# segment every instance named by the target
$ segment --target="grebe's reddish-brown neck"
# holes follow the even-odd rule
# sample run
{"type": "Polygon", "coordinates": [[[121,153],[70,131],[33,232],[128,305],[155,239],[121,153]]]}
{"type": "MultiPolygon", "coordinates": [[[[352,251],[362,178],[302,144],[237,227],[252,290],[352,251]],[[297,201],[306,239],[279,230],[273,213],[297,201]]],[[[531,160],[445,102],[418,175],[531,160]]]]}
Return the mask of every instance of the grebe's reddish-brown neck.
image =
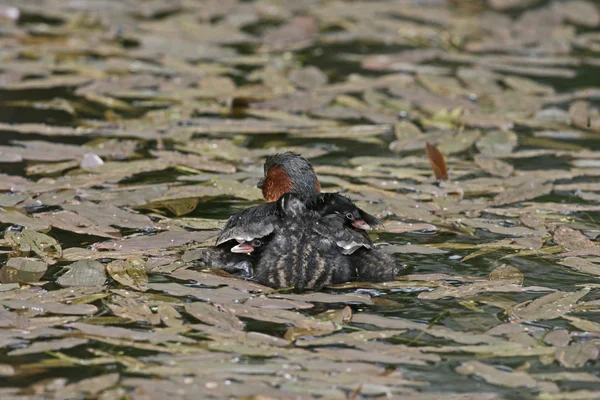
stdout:
{"type": "Polygon", "coordinates": [[[289,152],[274,155],[267,158],[264,168],[265,172],[265,179],[257,185],[262,189],[263,197],[270,202],[277,201],[284,193],[296,193],[301,199],[307,199],[321,192],[321,187],[319,182],[310,163],[303,157],[298,154],[289,152]]]}
{"type": "Polygon", "coordinates": [[[282,167],[273,167],[268,171],[267,175],[262,184],[262,189],[263,197],[269,202],[277,201],[283,194],[293,191],[293,185],[291,179],[282,167]]]}

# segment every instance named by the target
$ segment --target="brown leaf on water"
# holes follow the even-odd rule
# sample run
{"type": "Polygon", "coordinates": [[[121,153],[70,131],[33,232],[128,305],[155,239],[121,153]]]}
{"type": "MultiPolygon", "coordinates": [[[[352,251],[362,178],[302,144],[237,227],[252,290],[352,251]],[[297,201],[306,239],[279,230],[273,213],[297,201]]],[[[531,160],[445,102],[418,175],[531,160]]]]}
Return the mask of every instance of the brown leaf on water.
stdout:
{"type": "Polygon", "coordinates": [[[67,338],[51,341],[37,342],[33,343],[28,347],[20,349],[14,350],[8,353],[9,356],[43,353],[49,351],[53,351],[61,349],[67,349],[75,347],[89,342],[89,339],[73,338],[67,338]]]}
{"type": "Polygon", "coordinates": [[[447,155],[451,155],[461,153],[470,149],[475,141],[480,137],[481,133],[477,130],[462,130],[456,134],[452,136],[445,138],[438,144],[438,148],[443,154],[447,155]]]}
{"type": "Polygon", "coordinates": [[[236,303],[227,305],[228,309],[234,312],[236,316],[261,321],[270,322],[278,324],[289,324],[291,325],[308,324],[307,320],[315,321],[312,318],[305,316],[298,312],[280,309],[270,309],[251,307],[244,304],[237,304],[236,303]]]}
{"type": "Polygon", "coordinates": [[[435,232],[439,230],[435,225],[424,223],[411,223],[400,221],[387,220],[383,224],[385,232],[397,233],[416,232],[422,231],[425,232],[435,232]]]}
{"type": "Polygon", "coordinates": [[[372,331],[361,331],[349,333],[340,333],[324,337],[316,338],[306,338],[298,340],[294,343],[298,346],[328,346],[342,344],[346,346],[351,346],[363,343],[370,340],[379,339],[387,339],[394,336],[399,336],[406,332],[406,330],[376,330],[372,331]]]}
{"type": "Polygon", "coordinates": [[[316,316],[317,318],[326,319],[331,321],[337,324],[347,324],[351,321],[352,317],[352,310],[349,306],[345,306],[343,309],[329,310],[319,314],[316,316]]]}
{"type": "Polygon", "coordinates": [[[389,254],[401,253],[404,254],[444,254],[448,252],[437,248],[431,247],[419,246],[421,245],[406,244],[408,245],[392,245],[383,247],[381,250],[389,254]]]}
{"type": "Polygon", "coordinates": [[[16,231],[10,230],[6,232],[4,238],[17,254],[28,255],[31,251],[37,255],[48,264],[52,265],[56,263],[58,258],[60,258],[62,254],[62,249],[59,243],[53,238],[47,235],[27,229],[20,231],[16,231]]]}
{"type": "Polygon", "coordinates": [[[518,143],[518,137],[513,131],[491,131],[482,137],[476,144],[481,153],[488,156],[497,157],[502,155],[511,153],[518,143]]]}
{"type": "Polygon", "coordinates": [[[6,262],[5,266],[0,269],[0,282],[5,283],[28,282],[37,282],[44,274],[48,268],[48,264],[42,261],[36,259],[30,258],[15,257],[10,259],[6,262]]]}
{"type": "Polygon", "coordinates": [[[599,113],[591,107],[589,102],[585,101],[575,101],[570,105],[569,110],[569,115],[571,119],[573,125],[583,129],[590,129],[596,131],[600,131],[599,113]]]}
{"type": "Polygon", "coordinates": [[[46,232],[50,229],[50,225],[46,222],[37,218],[28,215],[18,208],[10,208],[6,208],[0,209],[0,222],[6,224],[10,224],[17,225],[25,227],[34,231],[42,232],[46,232]]]}
{"type": "MultiPolygon", "coordinates": [[[[255,282],[229,277],[224,277],[209,273],[204,272],[200,272],[185,268],[174,270],[169,276],[182,280],[198,282],[205,286],[212,286],[216,287],[224,285],[241,291],[252,292],[267,292],[272,290],[270,287],[259,284],[255,282]]],[[[182,260],[187,261],[191,261],[185,259],[185,253],[182,260]]]]}
{"type": "Polygon", "coordinates": [[[142,230],[154,228],[156,226],[149,217],[132,211],[127,210],[111,205],[98,205],[92,201],[84,202],[77,203],[70,203],[62,205],[62,208],[94,221],[98,226],[115,226],[142,230]]]}
{"type": "Polygon", "coordinates": [[[244,304],[249,306],[262,308],[273,309],[309,309],[314,307],[314,304],[303,301],[282,299],[269,297],[260,296],[258,297],[253,297],[247,300],[244,304]]]}
{"type": "Polygon", "coordinates": [[[562,348],[557,349],[555,356],[558,361],[566,368],[574,368],[583,367],[588,361],[600,359],[600,346],[591,342],[589,343],[574,343],[562,348]]]}
{"type": "Polygon", "coordinates": [[[527,373],[522,371],[514,371],[508,372],[478,361],[468,361],[460,365],[456,370],[459,374],[466,375],[476,375],[482,378],[487,382],[493,384],[508,387],[536,387],[536,380],[527,373]]]}
{"type": "Polygon", "coordinates": [[[105,390],[115,385],[119,382],[120,376],[118,372],[107,374],[81,380],[75,383],[69,384],[54,393],[55,398],[67,398],[90,397],[94,397],[105,390]]]}
{"type": "Polygon", "coordinates": [[[144,208],[155,209],[160,209],[164,208],[178,217],[188,214],[194,211],[200,202],[200,198],[183,198],[179,199],[174,199],[159,201],[155,201],[147,204],[144,208]]]}
{"type": "Polygon", "coordinates": [[[94,314],[99,310],[96,306],[88,304],[64,304],[53,301],[35,300],[8,299],[4,300],[0,300],[0,304],[13,309],[26,309],[34,311],[37,314],[44,314],[49,313],[63,315],[90,315],[94,314]]]}
{"type": "Polygon", "coordinates": [[[90,338],[99,337],[116,338],[129,339],[135,341],[148,341],[152,343],[174,342],[191,343],[195,343],[194,340],[169,332],[163,332],[158,329],[151,331],[145,331],[129,329],[118,327],[93,325],[79,322],[76,322],[66,325],[67,327],[75,329],[80,332],[85,336],[90,338]]]}
{"type": "Polygon", "coordinates": [[[151,154],[160,159],[169,162],[175,166],[180,165],[192,168],[197,170],[230,174],[236,172],[236,168],[233,164],[222,163],[208,157],[202,157],[197,155],[180,153],[181,152],[168,151],[162,150],[164,151],[152,151],[151,154]]]}
{"type": "Polygon", "coordinates": [[[289,22],[274,30],[267,32],[263,37],[263,42],[267,47],[269,51],[281,51],[298,50],[310,45],[316,38],[319,29],[318,24],[314,17],[298,17],[292,18],[289,22]]]}
{"type": "Polygon", "coordinates": [[[437,288],[430,292],[423,292],[419,294],[418,298],[423,299],[429,299],[433,300],[448,297],[462,298],[474,296],[480,293],[487,293],[504,292],[508,293],[517,292],[526,292],[531,290],[544,291],[552,291],[548,288],[535,286],[525,287],[511,282],[493,281],[488,281],[484,282],[478,282],[468,285],[456,286],[445,286],[437,288]]]}
{"type": "Polygon", "coordinates": [[[19,82],[3,83],[0,87],[0,96],[7,100],[13,100],[23,98],[28,100],[33,93],[39,95],[46,93],[69,92],[92,81],[88,78],[77,76],[66,76],[55,76],[44,79],[32,79],[19,82]]]}
{"type": "Polygon", "coordinates": [[[198,231],[194,232],[180,231],[170,231],[168,232],[163,232],[153,235],[136,236],[122,239],[122,240],[97,243],[92,246],[96,250],[107,250],[120,251],[141,250],[164,249],[181,246],[191,242],[203,242],[209,238],[218,236],[216,231],[198,231]]]}
{"type": "Polygon", "coordinates": [[[509,265],[503,264],[492,271],[489,276],[489,281],[505,281],[519,285],[523,284],[524,277],[523,273],[516,268],[509,265]]]}
{"type": "Polygon", "coordinates": [[[590,373],[584,372],[561,372],[553,373],[542,373],[530,374],[535,378],[541,380],[559,381],[580,382],[589,382],[600,383],[600,378],[590,373]]]}
{"type": "Polygon", "coordinates": [[[542,247],[544,243],[543,239],[539,237],[520,237],[522,238],[517,238],[513,239],[515,244],[522,246],[527,249],[532,250],[540,250],[542,247]]]}
{"type": "Polygon", "coordinates": [[[211,288],[205,288],[186,286],[174,283],[149,283],[147,288],[154,290],[162,291],[175,296],[188,296],[208,302],[214,302],[222,304],[236,303],[247,299],[251,295],[229,287],[211,288]]]}
{"type": "MultiPolygon", "coordinates": [[[[564,347],[568,345],[571,340],[571,336],[566,329],[556,329],[544,336],[544,343],[557,347],[564,347]]],[[[563,318],[569,318],[567,315],[563,318]]]]}
{"type": "Polygon", "coordinates": [[[591,261],[583,258],[577,257],[568,257],[563,260],[558,262],[558,264],[564,265],[574,270],[584,273],[600,277],[600,264],[591,261]]]}
{"type": "Polygon", "coordinates": [[[498,159],[483,155],[476,155],[474,159],[476,165],[483,170],[488,173],[494,176],[499,176],[505,178],[509,177],[514,171],[514,167],[510,164],[498,159]]]}
{"type": "Polygon", "coordinates": [[[362,313],[353,314],[352,323],[366,324],[388,329],[409,329],[422,331],[432,336],[451,340],[463,344],[477,344],[481,343],[493,346],[497,344],[502,344],[507,341],[491,335],[456,331],[448,328],[435,326],[431,327],[426,324],[412,321],[406,319],[396,318],[392,319],[377,315],[362,313]]]}
{"type": "Polygon", "coordinates": [[[107,265],[106,269],[110,276],[118,282],[124,285],[140,291],[144,291],[148,290],[147,284],[148,280],[145,269],[145,262],[141,258],[136,257],[125,260],[120,260],[114,261],[107,265]]]}
{"type": "Polygon", "coordinates": [[[157,313],[160,317],[161,321],[166,325],[170,327],[179,327],[183,325],[182,317],[180,313],[172,306],[168,304],[160,304],[157,309],[157,313]]]}
{"type": "Polygon", "coordinates": [[[105,266],[99,262],[94,260],[82,260],[74,263],[69,266],[67,271],[59,277],[56,282],[62,286],[100,286],[104,284],[106,280],[105,266]]]}
{"type": "Polygon", "coordinates": [[[508,187],[505,191],[500,193],[491,201],[494,206],[499,206],[533,199],[551,193],[553,189],[553,185],[550,183],[541,183],[543,182],[532,180],[534,181],[527,182],[515,187],[508,187]]]}
{"type": "Polygon", "coordinates": [[[207,324],[216,326],[217,328],[229,331],[244,331],[244,323],[236,317],[235,313],[220,305],[215,303],[211,304],[199,302],[196,302],[185,305],[185,311],[197,319],[207,324]]]}
{"type": "Polygon", "coordinates": [[[600,323],[599,323],[584,319],[568,315],[562,317],[569,321],[571,325],[575,326],[583,331],[592,333],[600,337],[600,323]]]}
{"type": "Polygon", "coordinates": [[[531,301],[531,300],[520,303],[508,310],[508,315],[511,321],[516,322],[520,322],[542,320],[548,320],[560,317],[565,314],[569,313],[576,304],[578,300],[585,296],[591,289],[584,289],[577,292],[559,292],[551,293],[531,301]]]}
{"type": "Polygon", "coordinates": [[[567,251],[587,250],[598,246],[579,231],[573,229],[566,225],[560,225],[556,230],[553,238],[556,243],[561,246],[567,251]]]}
{"type": "Polygon", "coordinates": [[[301,301],[323,303],[352,303],[373,304],[370,296],[362,294],[346,293],[338,293],[340,294],[332,293],[316,293],[298,294],[274,294],[270,297],[277,297],[297,301],[301,301]]]}
{"type": "Polygon", "coordinates": [[[112,238],[120,237],[121,235],[118,229],[112,227],[107,225],[99,225],[94,221],[88,218],[70,211],[61,211],[57,212],[39,213],[38,217],[43,221],[54,227],[80,234],[112,238]]]}
{"type": "Polygon", "coordinates": [[[396,364],[415,365],[426,366],[428,362],[418,359],[417,359],[405,354],[387,354],[384,352],[380,353],[372,351],[364,351],[355,349],[339,348],[316,348],[315,351],[321,359],[326,359],[351,362],[367,362],[381,364],[396,364]]]}
{"type": "Polygon", "coordinates": [[[436,180],[448,180],[448,173],[446,163],[443,155],[436,147],[428,142],[426,144],[426,152],[429,162],[434,174],[436,180]]]}
{"type": "MultiPolygon", "coordinates": [[[[28,182],[29,181],[25,178],[20,176],[14,176],[1,173],[0,174],[0,191],[10,191],[13,186],[14,185],[19,184],[23,184],[28,182]]],[[[0,122],[0,129],[2,125],[0,122]]]]}
{"type": "Polygon", "coordinates": [[[148,304],[135,298],[123,297],[118,296],[118,297],[113,296],[110,303],[106,306],[117,316],[139,323],[147,323],[153,325],[160,325],[161,319],[159,315],[152,312],[148,304]]]}

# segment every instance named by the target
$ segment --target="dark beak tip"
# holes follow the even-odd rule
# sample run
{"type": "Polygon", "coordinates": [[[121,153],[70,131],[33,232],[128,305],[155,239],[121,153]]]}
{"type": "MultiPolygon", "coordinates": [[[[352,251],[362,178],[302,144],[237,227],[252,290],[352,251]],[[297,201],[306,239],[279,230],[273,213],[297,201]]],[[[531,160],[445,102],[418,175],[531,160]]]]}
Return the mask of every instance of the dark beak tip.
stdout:
{"type": "Polygon", "coordinates": [[[264,179],[260,179],[257,183],[256,186],[257,188],[262,189],[264,183],[264,179]]]}

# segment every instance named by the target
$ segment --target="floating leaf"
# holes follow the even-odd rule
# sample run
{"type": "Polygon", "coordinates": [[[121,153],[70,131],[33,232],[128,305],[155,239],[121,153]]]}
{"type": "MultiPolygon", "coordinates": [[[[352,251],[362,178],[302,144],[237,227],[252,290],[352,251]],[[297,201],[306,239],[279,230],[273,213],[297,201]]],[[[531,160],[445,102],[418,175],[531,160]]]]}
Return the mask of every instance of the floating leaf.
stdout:
{"type": "Polygon", "coordinates": [[[557,318],[571,311],[576,302],[590,291],[589,289],[584,289],[580,291],[568,293],[562,292],[551,293],[532,301],[528,301],[515,305],[509,312],[509,316],[512,321],[528,321],[545,320],[557,318]]]}
{"type": "Polygon", "coordinates": [[[492,270],[489,276],[490,281],[507,281],[519,285],[523,283],[524,278],[523,274],[517,268],[504,264],[492,270]]]}
{"type": "Polygon", "coordinates": [[[94,260],[81,260],[70,265],[65,273],[58,277],[57,283],[63,286],[99,286],[104,284],[106,280],[106,274],[104,265],[94,260]]]}
{"type": "Polygon", "coordinates": [[[94,245],[94,250],[112,250],[117,251],[146,250],[160,248],[165,249],[180,246],[192,242],[202,242],[211,237],[216,237],[216,233],[212,231],[182,232],[174,231],[160,233],[150,236],[139,236],[125,239],[118,241],[113,241],[98,243],[94,245]]]}
{"type": "Polygon", "coordinates": [[[62,254],[62,249],[59,243],[53,238],[47,235],[27,229],[20,231],[16,231],[10,230],[5,233],[5,240],[14,248],[12,249],[20,254],[26,255],[33,252],[48,264],[52,265],[56,263],[58,258],[60,258],[62,254]]]}
{"type": "Polygon", "coordinates": [[[479,376],[489,383],[509,387],[535,387],[536,383],[535,379],[525,372],[519,371],[507,372],[478,361],[469,361],[460,365],[456,370],[459,373],[465,375],[475,375],[479,376]]]}
{"type": "Polygon", "coordinates": [[[69,327],[81,332],[86,337],[92,338],[96,337],[117,338],[129,339],[136,341],[148,341],[152,343],[174,342],[187,343],[193,343],[194,341],[176,334],[164,332],[164,333],[159,330],[149,331],[144,331],[128,329],[118,327],[100,326],[77,322],[66,325],[69,327]]]}
{"type": "Polygon", "coordinates": [[[15,257],[8,260],[4,267],[0,268],[0,282],[4,283],[19,282],[37,282],[44,274],[48,268],[48,264],[39,260],[28,258],[15,257]]]}
{"type": "Polygon", "coordinates": [[[597,247],[597,245],[580,232],[573,229],[567,226],[563,225],[557,228],[554,235],[554,241],[568,251],[586,250],[592,248],[597,247]]]}
{"type": "Polygon", "coordinates": [[[26,348],[14,350],[9,353],[9,355],[21,355],[41,353],[62,349],[66,349],[75,347],[90,342],[86,339],[74,338],[67,338],[51,341],[37,342],[26,348]]]}
{"type": "Polygon", "coordinates": [[[565,347],[557,349],[556,358],[565,368],[575,368],[582,367],[589,361],[598,359],[600,356],[600,348],[596,345],[592,343],[574,343],[565,347]]]}
{"type": "Polygon", "coordinates": [[[430,164],[435,176],[436,180],[448,180],[448,174],[446,165],[443,154],[433,145],[429,143],[426,143],[426,151],[430,164]]]}
{"type": "Polygon", "coordinates": [[[538,197],[551,193],[553,188],[552,184],[548,183],[545,184],[535,180],[530,182],[526,182],[516,187],[511,187],[500,193],[493,199],[493,205],[497,206],[509,204],[537,198],[538,197]]]}
{"type": "Polygon", "coordinates": [[[492,131],[483,136],[476,144],[481,153],[495,157],[500,156],[504,154],[511,153],[518,143],[517,135],[513,132],[509,131],[492,131]]]}
{"type": "Polygon", "coordinates": [[[244,324],[236,317],[234,313],[217,304],[212,305],[205,303],[196,302],[185,305],[185,311],[197,319],[203,322],[228,331],[242,331],[244,328],[244,324]]]}
{"type": "Polygon", "coordinates": [[[148,278],[145,271],[145,262],[139,258],[129,258],[131,259],[120,261],[122,260],[113,261],[106,266],[107,271],[111,277],[123,285],[128,286],[136,290],[145,291],[148,289],[146,286],[148,282],[148,278]]]}

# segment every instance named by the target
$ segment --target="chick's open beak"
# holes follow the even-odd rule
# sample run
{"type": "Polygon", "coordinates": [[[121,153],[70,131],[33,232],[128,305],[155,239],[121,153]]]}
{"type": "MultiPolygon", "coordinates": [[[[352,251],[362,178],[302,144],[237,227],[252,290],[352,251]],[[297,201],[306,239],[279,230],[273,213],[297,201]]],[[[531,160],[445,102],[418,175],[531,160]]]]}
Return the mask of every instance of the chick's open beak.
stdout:
{"type": "Polygon", "coordinates": [[[246,243],[240,243],[232,248],[230,252],[237,253],[241,253],[248,254],[253,253],[254,249],[250,244],[246,243]]]}
{"type": "Polygon", "coordinates": [[[370,225],[363,220],[356,220],[352,222],[352,224],[355,228],[360,229],[366,230],[370,230],[372,229],[370,225]]]}

